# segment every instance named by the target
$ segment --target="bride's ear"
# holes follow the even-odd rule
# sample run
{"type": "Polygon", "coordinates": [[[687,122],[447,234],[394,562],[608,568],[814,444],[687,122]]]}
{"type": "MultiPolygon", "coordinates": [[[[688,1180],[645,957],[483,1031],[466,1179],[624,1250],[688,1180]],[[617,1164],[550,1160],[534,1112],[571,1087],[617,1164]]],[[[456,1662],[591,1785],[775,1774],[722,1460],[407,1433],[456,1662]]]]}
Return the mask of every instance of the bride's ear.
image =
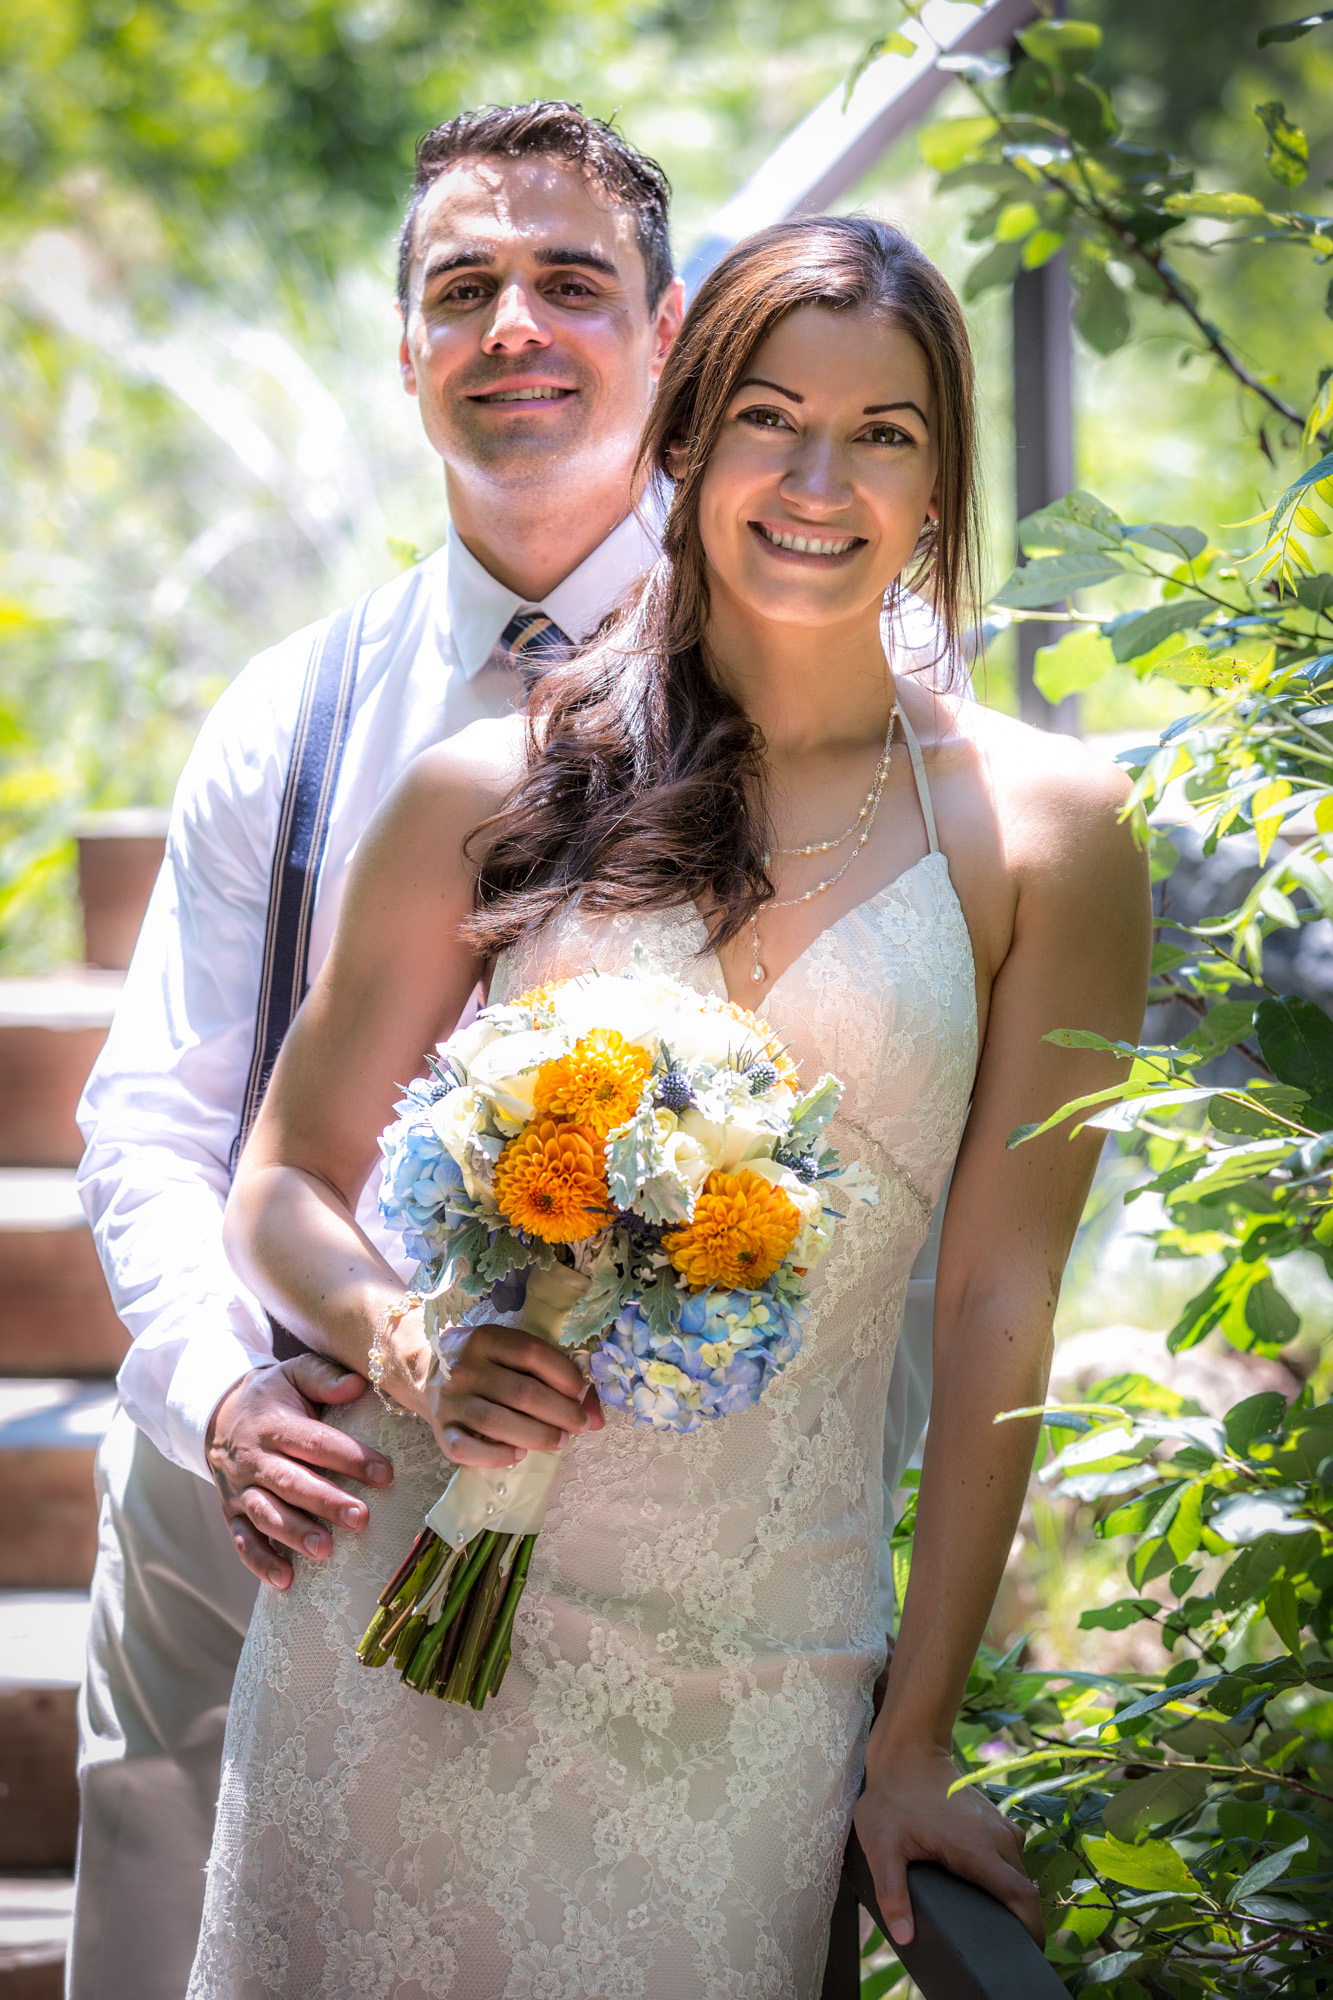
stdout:
{"type": "Polygon", "coordinates": [[[673,481],[680,481],[688,468],[688,449],[681,441],[675,441],[666,448],[665,461],[668,474],[673,481]]]}

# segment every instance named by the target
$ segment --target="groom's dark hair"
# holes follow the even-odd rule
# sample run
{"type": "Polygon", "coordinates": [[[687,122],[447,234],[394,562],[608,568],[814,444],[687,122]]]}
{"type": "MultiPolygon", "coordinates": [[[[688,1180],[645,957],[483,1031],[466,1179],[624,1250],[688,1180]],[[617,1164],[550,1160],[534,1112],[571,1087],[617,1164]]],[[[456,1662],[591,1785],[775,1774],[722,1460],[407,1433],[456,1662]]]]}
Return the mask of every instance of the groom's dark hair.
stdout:
{"type": "Polygon", "coordinates": [[[573,164],[606,199],[634,214],[637,244],[645,267],[649,310],[654,309],[674,274],[668,231],[670,185],[660,165],[629,143],[609,122],[589,116],[578,105],[560,100],[539,100],[516,106],[488,107],[456,116],[423,136],[417,144],[415,178],[398,238],[398,301],[406,317],[416,215],[429,189],[449,167],[464,159],[551,157],[573,164]]]}

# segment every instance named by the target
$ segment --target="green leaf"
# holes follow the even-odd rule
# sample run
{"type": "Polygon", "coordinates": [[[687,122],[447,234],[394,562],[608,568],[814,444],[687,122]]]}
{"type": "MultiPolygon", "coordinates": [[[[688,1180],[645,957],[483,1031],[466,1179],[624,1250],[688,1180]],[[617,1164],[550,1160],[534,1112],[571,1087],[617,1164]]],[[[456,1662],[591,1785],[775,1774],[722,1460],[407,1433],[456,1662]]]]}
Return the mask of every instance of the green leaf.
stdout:
{"type": "Polygon", "coordinates": [[[1057,704],[1067,696],[1095,684],[1113,666],[1114,656],[1110,644],[1097,632],[1089,628],[1080,628],[1065,635],[1053,645],[1039,648],[1035,655],[1033,673],[1036,687],[1050,703],[1057,704]]]}
{"type": "Polygon", "coordinates": [[[962,289],[965,301],[972,302],[989,288],[1011,284],[1021,266],[1021,241],[1014,240],[997,242],[974,264],[965,277],[962,289]]]}
{"type": "Polygon", "coordinates": [[[1016,39],[1027,54],[1051,70],[1066,76],[1080,75],[1092,66],[1101,47],[1102,35],[1101,28],[1092,22],[1063,20],[1040,22],[1018,32],[1016,39]]]}
{"type": "Polygon", "coordinates": [[[1109,1834],[1106,1838],[1087,1836],[1083,1843],[1085,1851],[1099,1873],[1127,1887],[1143,1890],[1177,1890],[1190,1895],[1198,1893],[1198,1884],[1182,1856],[1168,1842],[1159,1840],[1130,1845],[1109,1834]]]}
{"type": "Polygon", "coordinates": [[[1222,1001],[1210,1008],[1200,1019],[1197,1026],[1185,1040],[1184,1045],[1200,1048],[1213,1055],[1219,1054],[1247,1038],[1254,1029],[1254,1006],[1252,1002],[1222,1001]]]}
{"type": "Polygon", "coordinates": [[[1290,42],[1302,37],[1317,27],[1333,21],[1333,8],[1309,14],[1294,20],[1270,26],[1260,32],[1257,39],[1258,48],[1262,48],[1274,43],[1290,42]]]}
{"type": "Polygon", "coordinates": [[[998,606],[1018,609],[1050,606],[1064,600],[1079,590],[1094,587],[1123,574],[1122,566],[1111,557],[1071,553],[1039,558],[1016,570],[992,600],[998,606]]]}
{"type": "Polygon", "coordinates": [[[1317,1130],[1333,1122],[1333,1019],[1315,1003],[1299,996],[1289,995],[1262,1001],[1256,1012],[1255,1023],[1261,1054],[1278,1079],[1306,1092],[1309,1102],[1309,1121],[1317,1130]]]}
{"type": "Polygon", "coordinates": [[[389,534],[385,536],[386,545],[393,559],[400,570],[408,570],[420,563],[424,558],[421,550],[412,542],[404,538],[389,534]]]}
{"type": "Polygon", "coordinates": [[[1264,1599],[1264,1611],[1275,1631],[1290,1654],[1297,1656],[1301,1654],[1304,1618],[1301,1603],[1291,1579],[1283,1577],[1271,1585],[1264,1599]]]}
{"type": "Polygon", "coordinates": [[[1223,1420],[1228,1447],[1239,1456],[1245,1455],[1253,1441],[1271,1439],[1279,1434],[1286,1411],[1286,1401],[1278,1391],[1267,1391],[1248,1397],[1230,1409],[1223,1420]]]}
{"type": "Polygon", "coordinates": [[[996,121],[989,117],[973,117],[942,121],[924,128],[918,134],[918,149],[925,164],[937,172],[946,173],[959,168],[970,155],[980,149],[997,131],[996,121]]]}
{"type": "Polygon", "coordinates": [[[1104,267],[1098,266],[1083,285],[1074,306],[1073,320],[1082,336],[1097,353],[1105,355],[1115,351],[1128,339],[1131,328],[1130,310],[1125,293],[1104,267]]]}
{"type": "Polygon", "coordinates": [[[1155,662],[1151,671],[1182,684],[1230,689],[1246,685],[1251,679],[1255,670],[1254,662],[1224,654],[1211,655],[1204,645],[1194,645],[1163,661],[1155,662]]]}
{"type": "Polygon", "coordinates": [[[1174,558],[1181,557],[1191,562],[1203,554],[1208,545],[1206,533],[1193,526],[1153,522],[1127,526],[1124,530],[1124,537],[1174,558]]]}
{"type": "Polygon", "coordinates": [[[1254,106],[1255,112],[1267,134],[1265,157],[1270,174],[1282,186],[1289,189],[1297,187],[1305,180],[1308,170],[1308,142],[1304,131],[1287,119],[1284,105],[1277,100],[1254,106]]]}
{"type": "Polygon", "coordinates": [[[1245,1345],[1261,1351],[1275,1352],[1297,1336],[1300,1330],[1300,1318],[1271,1278],[1263,1278],[1250,1289],[1245,1299],[1244,1312],[1245,1325],[1255,1338],[1245,1345]]]}
{"type": "Polygon", "coordinates": [[[1150,652],[1165,639],[1183,630],[1194,628],[1215,608],[1205,600],[1191,597],[1120,615],[1102,627],[1103,633],[1111,642],[1114,659],[1121,663],[1140,658],[1150,652]]]}
{"type": "Polygon", "coordinates": [[[1075,551],[1090,551],[1104,556],[1113,552],[1122,535],[1122,525],[1117,514],[1095,495],[1083,489],[1074,489],[1057,501],[1024,517],[1018,524],[1019,545],[1028,556],[1035,556],[1075,551]]]}
{"type": "Polygon", "coordinates": [[[1152,1827],[1170,1823],[1197,1809],[1207,1794],[1209,1780],[1205,1772],[1168,1768],[1131,1782],[1115,1793],[1103,1809],[1103,1826],[1119,1840],[1135,1842],[1152,1827]]]}
{"type": "Polygon", "coordinates": [[[1157,1601],[1139,1597],[1119,1599],[1112,1604],[1082,1613],[1079,1620],[1079,1630],[1099,1629],[1119,1631],[1146,1618],[1154,1618],[1162,1608],[1157,1601]]]}
{"type": "Polygon", "coordinates": [[[1254,196],[1234,191],[1172,193],[1164,198],[1162,205],[1169,214],[1228,220],[1263,217],[1266,212],[1262,204],[1254,196]]]}
{"type": "Polygon", "coordinates": [[[1309,1838],[1306,1834],[1288,1846],[1255,1862],[1236,1883],[1227,1899],[1233,1907],[1245,1899],[1262,1892],[1286,1874],[1293,1860],[1309,1848],[1309,1838]]]}

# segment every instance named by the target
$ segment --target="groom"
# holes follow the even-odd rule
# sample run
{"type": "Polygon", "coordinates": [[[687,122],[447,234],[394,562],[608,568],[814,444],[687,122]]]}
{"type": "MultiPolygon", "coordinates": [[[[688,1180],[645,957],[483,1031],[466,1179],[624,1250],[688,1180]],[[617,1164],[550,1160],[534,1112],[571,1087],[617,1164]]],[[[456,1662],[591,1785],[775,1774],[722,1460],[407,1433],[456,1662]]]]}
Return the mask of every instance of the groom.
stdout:
{"type": "MultiPolygon", "coordinates": [[[[284,798],[312,640],[305,632],[252,661],[210,714],[178,788],[166,857],[113,1029],[84,1095],[81,1191],[118,1310],[135,1339],[119,1376],[122,1405],[99,1455],[100,1520],[87,1675],[80,1706],[83,1815],[68,1992],[77,2000],[182,2000],[197,1937],[229,1692],[259,1577],[284,1590],[293,1580],[289,1551],[327,1557],[334,1527],[363,1528],[367,1507],[328,1473],[375,1488],[393,1477],[389,1464],[320,1420],[321,1405],[353,1401],[363,1382],[313,1354],[275,1363],[274,1333],[257,1302],[235,1282],[221,1249],[221,1220],[255,1041],[284,798]]],[[[544,648],[584,640],[656,553],[649,533],[631,511],[637,436],[682,312],[667,236],[668,187],[662,172],[609,127],[565,103],[539,103],[460,116],[424,138],[400,243],[401,375],[444,466],[451,522],[446,548],[365,601],[340,767],[334,770],[318,889],[309,918],[309,975],[324,958],[359,835],[407,762],[433,742],[517,704],[544,648]]],[[[380,1243],[401,1269],[401,1245],[380,1243]]]]}

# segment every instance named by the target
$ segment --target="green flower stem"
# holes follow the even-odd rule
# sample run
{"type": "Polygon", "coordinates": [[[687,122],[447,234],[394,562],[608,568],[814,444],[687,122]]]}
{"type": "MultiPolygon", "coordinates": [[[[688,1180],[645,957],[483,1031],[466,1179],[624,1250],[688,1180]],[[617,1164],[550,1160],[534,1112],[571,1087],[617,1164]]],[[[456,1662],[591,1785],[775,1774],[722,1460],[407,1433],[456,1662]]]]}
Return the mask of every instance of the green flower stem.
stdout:
{"type": "Polygon", "coordinates": [[[519,1601],[523,1592],[536,1535],[530,1534],[522,1537],[509,1578],[502,1605],[480,1665],[472,1698],[472,1706],[480,1709],[488,1693],[497,1691],[509,1654],[510,1636],[519,1601]]]}
{"type": "Polygon", "coordinates": [[[423,1564],[435,1548],[444,1546],[431,1528],[423,1528],[399,1569],[380,1595],[378,1601],[381,1606],[390,1607],[399,1595],[401,1587],[419,1563],[423,1564]]]}
{"type": "Polygon", "coordinates": [[[473,1583],[485,1564],[498,1538],[494,1531],[486,1531],[478,1536],[461,1575],[455,1583],[439,1618],[422,1640],[403,1677],[410,1685],[423,1690],[443,1646],[453,1620],[466,1599],[473,1583]]]}
{"type": "Polygon", "coordinates": [[[493,1615],[504,1587],[500,1571],[502,1558],[511,1538],[506,1536],[496,1538],[485,1567],[471,1595],[466,1615],[466,1627],[458,1655],[444,1691],[445,1699],[467,1703],[470,1699],[478,1662],[487,1638],[493,1615]]]}
{"type": "Polygon", "coordinates": [[[380,1643],[382,1633],[393,1620],[393,1615],[388,1607],[378,1608],[357,1648],[358,1658],[367,1666],[377,1667],[384,1664],[387,1656],[382,1650],[380,1643]]]}
{"type": "Polygon", "coordinates": [[[383,1666],[399,1649],[400,1636],[421,1598],[436,1579],[442,1565],[454,1559],[433,1531],[424,1529],[393,1582],[381,1595],[378,1609],[358,1647],[358,1657],[369,1667],[383,1666]]]}

